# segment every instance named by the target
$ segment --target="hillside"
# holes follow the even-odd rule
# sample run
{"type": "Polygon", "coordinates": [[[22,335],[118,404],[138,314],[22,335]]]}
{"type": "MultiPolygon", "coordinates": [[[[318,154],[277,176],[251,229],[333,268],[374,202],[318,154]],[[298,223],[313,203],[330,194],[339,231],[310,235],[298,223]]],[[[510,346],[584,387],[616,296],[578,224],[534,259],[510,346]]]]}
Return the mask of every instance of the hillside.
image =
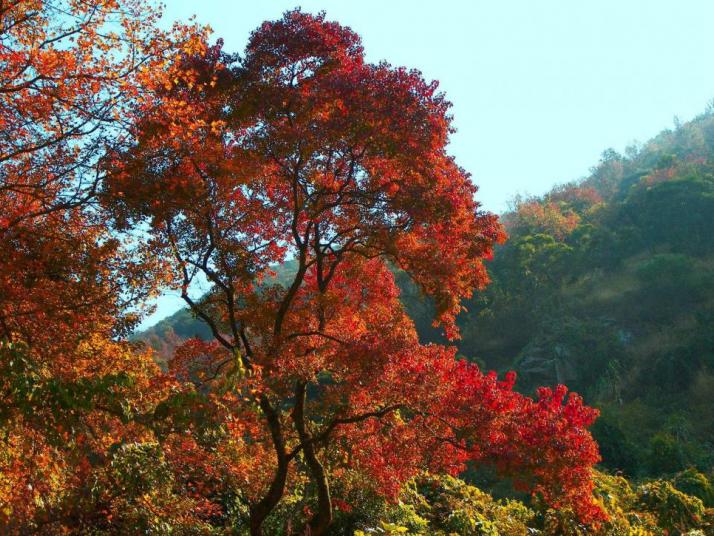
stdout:
{"type": "Polygon", "coordinates": [[[459,350],[490,368],[517,370],[520,390],[531,391],[537,386],[564,382],[603,412],[593,431],[600,444],[605,466],[632,476],[671,473],[691,465],[710,469],[714,454],[714,296],[714,116],[706,114],[673,130],[665,131],[639,149],[633,148],[624,156],[608,150],[589,178],[559,187],[540,198],[518,200],[514,210],[503,216],[511,238],[497,253],[491,268],[493,284],[468,305],[469,311],[460,320],[465,335],[459,350]]]}
{"type": "MultiPolygon", "coordinates": [[[[498,249],[489,269],[493,282],[484,292],[473,298],[459,319],[463,339],[457,343],[461,354],[488,369],[518,371],[518,389],[531,393],[538,385],[566,384],[603,412],[593,431],[599,442],[605,467],[635,477],[672,474],[691,465],[709,471],[714,460],[714,294],[714,114],[706,113],[690,122],[665,131],[641,147],[629,147],[624,156],[608,149],[588,178],[556,187],[544,196],[516,200],[512,210],[502,216],[511,238],[498,249]]],[[[167,357],[178,341],[194,336],[207,337],[207,329],[184,309],[139,336],[167,357]]],[[[398,273],[403,300],[424,341],[443,341],[431,324],[431,308],[411,282],[398,273]]]]}

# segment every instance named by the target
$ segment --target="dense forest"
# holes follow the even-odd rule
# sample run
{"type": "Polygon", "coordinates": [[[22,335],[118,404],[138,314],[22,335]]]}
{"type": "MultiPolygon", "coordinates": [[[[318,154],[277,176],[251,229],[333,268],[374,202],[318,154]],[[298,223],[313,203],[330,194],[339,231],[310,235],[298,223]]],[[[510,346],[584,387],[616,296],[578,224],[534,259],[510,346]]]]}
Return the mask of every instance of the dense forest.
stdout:
{"type": "Polygon", "coordinates": [[[481,207],[476,183],[448,152],[454,122],[446,96],[417,70],[367,61],[359,34],[319,14],[294,9],[252,31],[242,55],[227,50],[209,29],[193,22],[161,26],[161,8],[148,0],[14,0],[0,8],[0,534],[304,535],[583,535],[700,536],[714,531],[711,443],[712,351],[712,147],[714,116],[707,114],[621,156],[609,151],[591,177],[538,198],[520,200],[501,218],[481,207]],[[180,294],[188,308],[143,334],[135,332],[154,298],[167,291],[180,294]]]}

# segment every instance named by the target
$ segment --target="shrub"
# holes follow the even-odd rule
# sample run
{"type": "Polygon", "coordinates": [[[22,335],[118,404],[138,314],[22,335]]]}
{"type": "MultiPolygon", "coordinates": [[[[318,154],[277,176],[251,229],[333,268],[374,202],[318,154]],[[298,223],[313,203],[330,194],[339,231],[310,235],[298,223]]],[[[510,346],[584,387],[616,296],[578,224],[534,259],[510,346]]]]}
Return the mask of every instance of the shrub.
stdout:
{"type": "Polygon", "coordinates": [[[669,531],[683,532],[701,527],[705,510],[703,503],[699,498],[690,496],[676,489],[670,482],[658,480],[643,485],[638,488],[638,506],[644,510],[653,513],[657,518],[659,526],[669,531]]]}
{"type": "Polygon", "coordinates": [[[693,468],[689,468],[675,476],[672,483],[677,490],[700,499],[706,507],[714,507],[714,486],[707,476],[693,468]]]}

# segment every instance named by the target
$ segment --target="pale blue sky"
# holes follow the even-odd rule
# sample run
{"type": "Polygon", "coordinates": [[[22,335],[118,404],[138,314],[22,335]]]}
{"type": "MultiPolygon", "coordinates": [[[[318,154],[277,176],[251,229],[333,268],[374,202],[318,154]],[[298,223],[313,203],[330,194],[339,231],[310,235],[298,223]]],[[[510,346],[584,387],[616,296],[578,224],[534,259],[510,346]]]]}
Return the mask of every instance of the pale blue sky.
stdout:
{"type": "MultiPolygon", "coordinates": [[[[167,0],[166,20],[185,19],[192,15],[213,28],[215,37],[223,37],[226,50],[242,52],[250,32],[266,19],[275,19],[298,4],[308,12],[326,11],[328,18],[349,26],[362,36],[368,60],[419,68],[427,78],[439,80],[453,106],[457,133],[453,136],[451,149],[460,164],[472,173],[485,208],[500,212],[515,193],[542,193],[557,183],[584,176],[605,148],[612,147],[620,151],[634,140],[642,142],[671,125],[675,115],[685,122],[702,111],[714,96],[714,1],[710,0],[459,0],[422,1],[414,0],[292,0],[167,0]]],[[[180,305],[176,298],[161,298],[158,311],[145,326],[170,313],[180,305]]]]}

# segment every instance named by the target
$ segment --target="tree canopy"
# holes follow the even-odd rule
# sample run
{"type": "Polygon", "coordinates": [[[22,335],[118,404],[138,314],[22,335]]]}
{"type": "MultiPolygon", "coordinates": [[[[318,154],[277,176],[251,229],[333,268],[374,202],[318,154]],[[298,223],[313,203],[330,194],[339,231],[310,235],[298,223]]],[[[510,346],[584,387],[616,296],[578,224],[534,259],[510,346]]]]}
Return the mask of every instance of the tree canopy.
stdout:
{"type": "Polygon", "coordinates": [[[590,498],[590,468],[598,459],[596,447],[586,430],[597,414],[563,389],[542,391],[537,402],[512,392],[513,376],[501,381],[456,358],[452,348],[420,345],[400,302],[389,263],[404,269],[436,305],[436,320],[451,339],[459,335],[454,322],[462,301],[488,282],[484,262],[504,236],[495,216],[480,210],[470,178],[446,152],[450,127],[449,104],[434,83],[426,82],[417,71],[365,63],[358,35],[319,16],[292,11],[277,21],[266,23],[253,33],[242,59],[224,54],[219,44],[200,55],[186,56],[174,65],[175,78],[142,113],[135,147],[117,153],[104,193],[107,205],[125,229],[144,224],[151,236],[151,254],[166,259],[172,280],[196,314],[210,326],[215,341],[189,344],[179,351],[197,389],[240,396],[248,403],[234,407],[235,441],[242,437],[260,460],[261,474],[246,491],[252,533],[257,534],[286,491],[303,479],[317,502],[307,521],[313,534],[323,534],[333,521],[334,488],[369,482],[376,493],[394,496],[404,482],[425,468],[457,474],[469,462],[491,462],[555,504],[571,504],[589,521],[602,515],[590,498]],[[286,286],[261,284],[272,266],[294,256],[297,269],[286,286]],[[199,273],[214,285],[202,301],[193,301],[189,289],[199,273]]]}

